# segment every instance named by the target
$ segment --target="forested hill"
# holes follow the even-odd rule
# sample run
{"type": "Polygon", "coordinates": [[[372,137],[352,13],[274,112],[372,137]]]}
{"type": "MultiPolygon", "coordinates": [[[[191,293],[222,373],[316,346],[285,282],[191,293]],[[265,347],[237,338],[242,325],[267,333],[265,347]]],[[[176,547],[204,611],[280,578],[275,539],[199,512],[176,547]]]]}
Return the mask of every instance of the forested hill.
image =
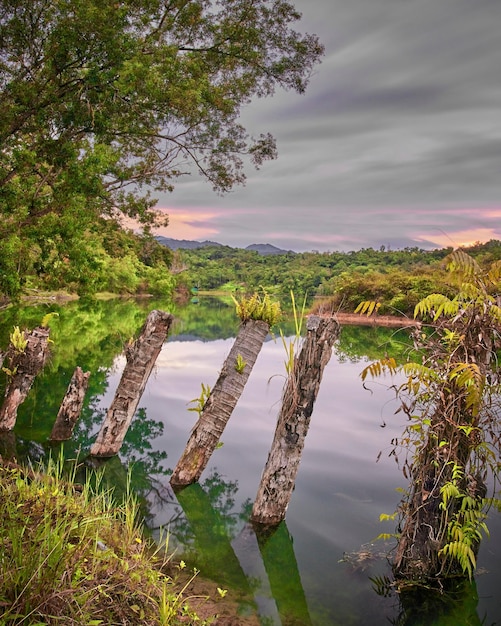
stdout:
{"type": "MultiPolygon", "coordinates": [[[[321,253],[314,252],[300,253],[290,252],[267,256],[251,250],[218,245],[194,249],[178,249],[174,254],[174,264],[178,269],[178,285],[183,285],[188,289],[250,292],[263,288],[284,300],[289,300],[291,290],[297,299],[306,295],[311,302],[314,296],[324,297],[324,305],[339,310],[353,311],[360,302],[366,300],[376,300],[382,303],[380,312],[389,314],[412,313],[415,304],[428,294],[435,292],[447,294],[453,292],[444,271],[444,260],[453,248],[446,248],[427,251],[417,248],[407,248],[400,250],[374,249],[370,248],[357,251],[321,253]]],[[[468,253],[482,265],[501,259],[501,241],[492,240],[484,244],[478,244],[467,248],[468,253]]]]}

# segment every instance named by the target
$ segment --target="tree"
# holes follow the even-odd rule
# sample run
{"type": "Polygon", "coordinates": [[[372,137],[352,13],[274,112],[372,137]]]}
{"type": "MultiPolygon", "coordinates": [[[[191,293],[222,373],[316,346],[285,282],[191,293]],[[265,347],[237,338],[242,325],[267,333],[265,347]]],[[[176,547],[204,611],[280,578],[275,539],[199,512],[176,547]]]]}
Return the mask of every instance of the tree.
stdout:
{"type": "Polygon", "coordinates": [[[429,330],[424,327],[415,333],[416,346],[423,355],[422,362],[406,363],[399,368],[393,358],[387,357],[368,366],[361,376],[400,371],[405,381],[395,389],[401,400],[401,408],[409,419],[409,425],[401,438],[393,441],[396,449],[408,450],[410,454],[403,467],[405,476],[411,479],[410,490],[400,508],[401,526],[393,567],[397,579],[407,582],[431,584],[455,576],[472,576],[475,569],[477,552],[483,535],[487,534],[486,513],[493,500],[487,497],[488,476],[499,479],[501,440],[499,434],[499,401],[501,389],[496,354],[500,347],[501,325],[501,311],[496,294],[501,281],[501,261],[495,262],[486,270],[464,251],[456,250],[447,258],[447,268],[456,285],[456,295],[452,298],[437,293],[429,295],[416,305],[415,314],[428,322],[429,330]]]}
{"type": "Polygon", "coordinates": [[[248,158],[256,167],[276,156],[275,141],[269,133],[252,139],[238,120],[241,107],[255,97],[271,96],[277,87],[303,92],[324,50],[314,35],[301,35],[291,27],[301,16],[287,0],[135,0],[111,1],[91,0],[5,0],[0,7],[0,239],[0,258],[6,257],[2,290],[20,288],[6,279],[15,267],[19,272],[25,255],[23,241],[35,241],[32,255],[37,256],[39,238],[55,240],[61,256],[100,215],[117,220],[122,214],[139,219],[147,230],[158,216],[153,209],[156,201],[149,194],[173,189],[174,181],[189,170],[190,163],[221,193],[245,181],[244,160],[248,158]]]}

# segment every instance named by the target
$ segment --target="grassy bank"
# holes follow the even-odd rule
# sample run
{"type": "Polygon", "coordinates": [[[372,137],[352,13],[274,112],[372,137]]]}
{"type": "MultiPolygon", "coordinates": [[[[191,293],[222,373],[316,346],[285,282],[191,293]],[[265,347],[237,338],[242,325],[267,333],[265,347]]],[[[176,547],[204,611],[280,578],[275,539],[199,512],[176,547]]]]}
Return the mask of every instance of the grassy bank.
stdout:
{"type": "Polygon", "coordinates": [[[12,464],[0,464],[0,506],[2,513],[0,524],[0,625],[37,625],[74,624],[90,626],[137,625],[217,624],[217,600],[191,595],[194,575],[187,575],[182,566],[170,563],[165,550],[161,551],[144,538],[138,523],[138,505],[130,493],[120,505],[115,502],[110,491],[100,489],[97,475],[83,485],[74,484],[71,477],[64,476],[60,464],[51,462],[46,472],[27,470],[12,464]]]}

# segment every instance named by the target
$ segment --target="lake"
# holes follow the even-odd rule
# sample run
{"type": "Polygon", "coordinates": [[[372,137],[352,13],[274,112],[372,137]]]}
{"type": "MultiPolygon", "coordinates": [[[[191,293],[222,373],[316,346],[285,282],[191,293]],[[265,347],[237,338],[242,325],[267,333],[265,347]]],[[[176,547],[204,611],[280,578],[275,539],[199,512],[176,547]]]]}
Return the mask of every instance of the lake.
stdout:
{"type": "MultiPolygon", "coordinates": [[[[386,559],[394,544],[375,539],[381,533],[393,533],[395,522],[379,522],[380,513],[392,514],[407,483],[390,452],[390,440],[401,433],[406,424],[388,387],[392,379],[381,379],[363,386],[359,375],[365,364],[387,352],[404,349],[405,335],[390,329],[344,327],[323,377],[286,519],[270,536],[257,535],[247,521],[272,441],[285,379],[285,350],[280,336],[267,338],[240,401],[199,483],[174,494],[169,484],[169,475],[181,454],[198,416],[191,401],[200,396],[202,383],[213,387],[239,327],[232,306],[226,301],[202,298],[185,306],[153,301],[98,301],[11,308],[1,312],[0,348],[5,346],[13,324],[35,326],[49,309],[60,314],[50,325],[54,346],[51,362],[18,415],[15,446],[18,457],[43,457],[49,448],[46,441],[64,391],[76,364],[92,373],[86,405],[72,441],[65,445],[66,455],[85,454],[112,399],[125,362],[120,353],[122,344],[135,334],[151,308],[162,308],[175,314],[177,322],[158,359],[119,458],[109,462],[109,481],[122,485],[128,463],[134,463],[133,484],[143,502],[146,522],[156,538],[167,528],[170,548],[221,586],[239,591],[243,613],[258,612],[263,625],[374,626],[392,624],[461,625],[501,623],[501,597],[498,586],[501,576],[501,519],[496,511],[489,516],[490,539],[483,541],[478,558],[479,572],[474,582],[457,592],[453,602],[430,606],[425,602],[403,605],[383,584],[391,572],[386,559]]],[[[284,325],[285,336],[293,336],[291,323],[284,325]]]]}

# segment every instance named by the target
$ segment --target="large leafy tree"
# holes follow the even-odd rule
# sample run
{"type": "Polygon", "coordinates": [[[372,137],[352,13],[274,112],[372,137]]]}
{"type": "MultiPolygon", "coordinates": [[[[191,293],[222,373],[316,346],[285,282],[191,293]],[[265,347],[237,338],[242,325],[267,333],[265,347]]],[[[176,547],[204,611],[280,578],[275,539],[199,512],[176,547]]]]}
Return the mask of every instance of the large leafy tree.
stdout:
{"type": "Polygon", "coordinates": [[[253,139],[239,122],[240,109],[254,97],[271,96],[277,87],[303,92],[323,50],[316,36],[298,33],[293,27],[301,15],[285,0],[10,0],[4,0],[0,6],[0,227],[3,291],[15,290],[11,273],[27,271],[41,252],[33,242],[49,239],[61,257],[69,254],[68,248],[101,216],[116,219],[124,214],[138,219],[147,227],[155,221],[153,193],[172,189],[176,179],[194,165],[217,191],[224,192],[245,181],[244,164],[247,157],[257,166],[276,155],[275,139],[268,133],[253,139]]]}

